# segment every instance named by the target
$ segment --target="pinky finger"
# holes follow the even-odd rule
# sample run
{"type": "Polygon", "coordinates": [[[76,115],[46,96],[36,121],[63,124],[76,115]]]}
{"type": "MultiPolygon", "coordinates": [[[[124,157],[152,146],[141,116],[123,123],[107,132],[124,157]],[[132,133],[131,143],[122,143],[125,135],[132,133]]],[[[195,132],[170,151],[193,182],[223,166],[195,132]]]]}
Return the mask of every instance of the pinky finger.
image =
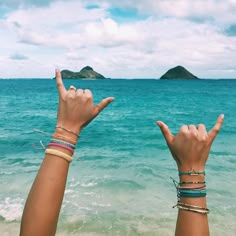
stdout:
{"type": "Polygon", "coordinates": [[[223,124],[224,118],[224,114],[221,114],[218,118],[215,125],[214,126],[208,133],[209,137],[210,137],[210,141],[213,142],[213,141],[219,132],[223,124]]]}
{"type": "Polygon", "coordinates": [[[100,103],[95,106],[97,109],[98,114],[100,111],[101,111],[106,107],[113,101],[114,101],[115,98],[113,97],[109,97],[104,99],[100,102],[100,103]]]}

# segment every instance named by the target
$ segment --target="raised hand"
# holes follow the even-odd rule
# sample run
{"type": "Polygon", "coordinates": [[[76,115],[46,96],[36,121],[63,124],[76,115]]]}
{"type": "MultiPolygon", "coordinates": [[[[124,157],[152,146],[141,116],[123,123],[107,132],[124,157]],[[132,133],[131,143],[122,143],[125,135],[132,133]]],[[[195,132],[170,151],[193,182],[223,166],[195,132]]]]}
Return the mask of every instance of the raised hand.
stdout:
{"type": "Polygon", "coordinates": [[[115,99],[112,97],[108,97],[104,99],[98,104],[94,106],[93,100],[93,96],[91,91],[87,89],[83,90],[81,89],[77,89],[72,85],[67,91],[64,85],[62,80],[60,71],[56,68],[56,80],[58,89],[59,97],[59,104],[57,118],[57,126],[62,126],[74,132],[79,134],[83,127],[90,123],[101,111],[111,103],[115,99]]]}
{"type": "Polygon", "coordinates": [[[157,121],[158,126],[159,126],[169,148],[171,153],[177,164],[179,171],[188,171],[192,169],[197,170],[204,170],[205,165],[210,151],[211,146],[215,138],[220,130],[223,123],[224,117],[222,113],[218,118],[213,128],[208,132],[206,130],[205,125],[201,124],[197,126],[192,125],[186,126],[188,125],[183,125],[176,136],[173,135],[166,124],[161,121],[157,121]]]}

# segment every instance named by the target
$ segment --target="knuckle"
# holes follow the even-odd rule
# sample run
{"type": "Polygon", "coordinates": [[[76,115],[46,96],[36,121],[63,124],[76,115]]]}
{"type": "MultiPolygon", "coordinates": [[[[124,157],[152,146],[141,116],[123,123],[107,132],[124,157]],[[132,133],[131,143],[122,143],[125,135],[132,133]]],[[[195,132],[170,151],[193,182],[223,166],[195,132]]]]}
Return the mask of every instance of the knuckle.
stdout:
{"type": "Polygon", "coordinates": [[[73,97],[75,96],[71,93],[67,93],[67,94],[66,98],[71,99],[75,98],[73,97]]]}
{"type": "Polygon", "coordinates": [[[192,137],[197,138],[198,137],[198,133],[193,131],[190,133],[192,137]]]}
{"type": "Polygon", "coordinates": [[[181,129],[179,133],[180,134],[186,136],[188,135],[188,131],[185,129],[181,129]]]}
{"type": "Polygon", "coordinates": [[[217,134],[220,130],[220,128],[219,127],[215,127],[214,130],[217,134]]]}
{"type": "Polygon", "coordinates": [[[200,136],[199,135],[198,140],[199,142],[204,143],[207,141],[207,137],[204,135],[200,136]]]}
{"type": "Polygon", "coordinates": [[[88,99],[92,99],[92,95],[89,93],[85,93],[85,97],[88,99]]]}

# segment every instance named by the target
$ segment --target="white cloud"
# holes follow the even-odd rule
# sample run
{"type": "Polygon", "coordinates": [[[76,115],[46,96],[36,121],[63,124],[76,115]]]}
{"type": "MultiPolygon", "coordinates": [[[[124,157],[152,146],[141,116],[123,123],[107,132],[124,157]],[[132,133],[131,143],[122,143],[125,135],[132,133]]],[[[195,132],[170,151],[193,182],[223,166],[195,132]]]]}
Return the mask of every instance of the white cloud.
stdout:
{"type": "MultiPolygon", "coordinates": [[[[225,25],[235,23],[236,20],[232,10],[236,7],[234,1],[217,1],[209,0],[190,1],[177,0],[173,1],[168,0],[158,1],[138,1],[131,0],[127,1],[99,1],[99,7],[86,8],[87,5],[98,5],[98,1],[53,1],[46,6],[40,7],[27,3],[27,8],[19,8],[8,14],[5,19],[0,20],[1,69],[4,76],[15,77],[16,72],[12,73],[11,69],[17,62],[17,68],[22,77],[52,77],[54,67],[66,68],[77,71],[86,65],[90,65],[96,70],[108,77],[147,77],[158,78],[168,69],[179,64],[184,66],[199,77],[236,77],[234,62],[236,58],[236,37],[229,37],[223,34],[225,25]],[[136,7],[140,14],[146,14],[151,13],[148,18],[127,23],[115,21],[108,11],[110,6],[136,7]],[[28,60],[12,60],[17,54],[28,60]],[[214,70],[215,66],[219,70],[214,70]]],[[[46,1],[40,3],[46,4],[46,1]]]]}
{"type": "MultiPolygon", "coordinates": [[[[138,10],[140,14],[144,14],[153,15],[157,17],[170,17],[187,18],[195,20],[213,20],[217,22],[224,23],[231,23],[236,21],[236,13],[235,15],[236,7],[236,0],[199,0],[195,1],[181,0],[145,0],[147,1],[139,0],[132,0],[122,1],[110,0],[109,2],[111,6],[121,7],[126,8],[133,8],[138,10]]],[[[88,3],[92,0],[83,1],[88,3]]],[[[107,2],[106,0],[101,2],[107,2]]]]}

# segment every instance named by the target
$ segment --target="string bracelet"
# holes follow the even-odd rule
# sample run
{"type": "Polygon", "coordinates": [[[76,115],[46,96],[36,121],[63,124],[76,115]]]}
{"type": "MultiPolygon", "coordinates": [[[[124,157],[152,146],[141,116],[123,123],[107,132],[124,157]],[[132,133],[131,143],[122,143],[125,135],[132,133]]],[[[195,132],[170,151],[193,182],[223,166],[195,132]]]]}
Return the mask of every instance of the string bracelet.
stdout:
{"type": "Polygon", "coordinates": [[[80,136],[80,135],[73,131],[66,128],[62,126],[57,126],[55,127],[66,131],[73,134],[79,138],[80,136]]]}
{"type": "Polygon", "coordinates": [[[46,146],[51,147],[60,147],[67,150],[71,152],[72,156],[74,153],[74,149],[68,146],[63,144],[55,143],[52,142],[50,143],[46,146]]]}
{"type": "Polygon", "coordinates": [[[203,187],[206,187],[206,182],[204,181],[195,181],[183,182],[185,181],[181,182],[178,182],[174,179],[171,177],[170,177],[172,180],[177,190],[177,188],[190,188],[188,187],[183,187],[180,185],[189,185],[193,184],[194,185],[201,184],[204,185],[199,188],[203,187]]]}
{"type": "Polygon", "coordinates": [[[62,140],[56,139],[52,138],[54,139],[51,139],[51,142],[65,145],[74,149],[77,147],[75,145],[68,142],[62,140]]]}
{"type": "Polygon", "coordinates": [[[183,185],[188,184],[186,185],[191,184],[206,184],[206,182],[204,181],[192,181],[188,182],[179,182],[179,185],[183,185]]]}
{"type": "Polygon", "coordinates": [[[176,207],[181,210],[189,211],[192,212],[202,214],[209,214],[210,210],[209,212],[209,209],[205,208],[206,209],[197,209],[189,207],[186,207],[181,205],[177,205],[176,207]]]}
{"type": "Polygon", "coordinates": [[[204,184],[204,185],[197,187],[191,186],[193,187],[189,186],[183,186],[185,187],[181,186],[178,186],[178,190],[179,189],[191,190],[192,188],[192,190],[203,189],[207,186],[204,184]]]}
{"type": "Polygon", "coordinates": [[[60,135],[53,135],[51,136],[55,139],[57,139],[68,142],[72,144],[76,145],[77,141],[73,140],[66,136],[60,135]]]}
{"type": "Polygon", "coordinates": [[[210,210],[204,207],[193,205],[185,203],[178,201],[176,205],[171,208],[175,208],[178,204],[179,205],[187,207],[195,208],[200,209],[205,209],[210,210]]]}
{"type": "Polygon", "coordinates": [[[63,152],[53,149],[46,149],[45,152],[45,154],[48,154],[56,156],[61,158],[65,160],[70,163],[71,161],[72,163],[73,158],[69,155],[68,155],[63,152]]]}
{"type": "Polygon", "coordinates": [[[205,170],[201,171],[196,171],[193,167],[190,171],[184,172],[179,172],[179,176],[185,175],[196,176],[197,176],[201,174],[205,175],[205,170]]]}

